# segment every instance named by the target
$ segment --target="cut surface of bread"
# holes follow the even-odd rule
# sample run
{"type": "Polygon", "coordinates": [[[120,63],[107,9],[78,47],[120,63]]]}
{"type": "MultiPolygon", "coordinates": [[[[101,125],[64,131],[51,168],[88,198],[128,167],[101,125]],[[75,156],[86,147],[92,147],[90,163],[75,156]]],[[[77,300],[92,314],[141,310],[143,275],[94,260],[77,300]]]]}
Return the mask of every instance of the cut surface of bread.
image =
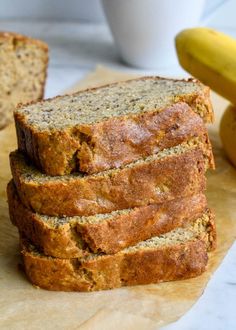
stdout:
{"type": "Polygon", "coordinates": [[[40,253],[24,239],[21,241],[24,266],[26,274],[31,283],[44,289],[60,291],[91,291],[117,288],[123,286],[156,283],[167,281],[177,280],[195,277],[205,271],[207,265],[208,257],[207,251],[215,247],[216,236],[213,215],[209,211],[186,228],[178,228],[166,234],[141,242],[134,246],[125,249],[113,255],[94,254],[78,259],[63,259],[48,257],[40,253]]]}
{"type": "Polygon", "coordinates": [[[41,100],[43,98],[48,58],[48,47],[44,42],[14,33],[0,32],[0,129],[7,125],[11,121],[13,120],[13,112],[19,103],[26,103],[33,101],[41,100]]]}
{"type": "Polygon", "coordinates": [[[192,195],[205,189],[205,171],[209,163],[209,159],[205,156],[208,151],[208,145],[197,139],[193,139],[175,147],[164,150],[157,154],[127,165],[120,169],[115,169],[91,175],[85,175],[77,173],[64,176],[52,177],[42,174],[35,168],[27,164],[26,160],[22,154],[17,151],[10,154],[10,161],[13,178],[20,198],[23,204],[28,208],[33,210],[38,213],[55,216],[74,215],[86,216],[101,213],[109,213],[115,210],[125,209],[157,203],[160,203],[180,197],[192,195]]]}
{"type": "Polygon", "coordinates": [[[196,80],[175,80],[156,77],[145,77],[109,85],[81,92],[68,96],[62,96],[18,108],[15,112],[15,119],[19,149],[27,154],[37,167],[49,175],[62,175],[77,171],[85,172],[90,174],[117,167],[131,162],[139,158],[147,156],[160,150],[180,143],[185,138],[190,138],[200,130],[201,121],[199,115],[207,122],[212,121],[213,115],[212,108],[209,97],[209,88],[205,86],[196,80]]]}
{"type": "Polygon", "coordinates": [[[8,199],[10,218],[13,224],[17,226],[21,236],[25,237],[41,251],[46,255],[61,258],[69,258],[80,257],[93,252],[102,252],[108,254],[113,254],[127,247],[149,238],[155,236],[168,232],[178,227],[184,227],[194,220],[198,218],[206,211],[207,205],[206,197],[202,194],[198,194],[193,196],[182,198],[160,204],[155,204],[132,209],[128,209],[105,214],[99,214],[87,217],[53,217],[45,216],[34,213],[26,208],[20,201],[15,188],[13,181],[8,184],[8,199]]]}

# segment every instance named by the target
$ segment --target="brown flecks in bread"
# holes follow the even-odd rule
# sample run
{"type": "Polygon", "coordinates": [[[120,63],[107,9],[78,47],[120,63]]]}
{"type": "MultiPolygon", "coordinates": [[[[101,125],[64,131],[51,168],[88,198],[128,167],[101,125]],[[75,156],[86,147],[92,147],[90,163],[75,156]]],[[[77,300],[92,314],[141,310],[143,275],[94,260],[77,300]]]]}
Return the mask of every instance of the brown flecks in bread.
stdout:
{"type": "Polygon", "coordinates": [[[33,167],[27,164],[22,154],[16,151],[10,154],[10,158],[12,174],[22,203],[27,207],[41,214],[61,216],[85,215],[86,216],[98,213],[108,213],[118,209],[124,209],[156,203],[160,203],[180,197],[188,196],[205,190],[205,171],[208,166],[208,162],[205,158],[205,149],[207,146],[200,140],[196,138],[173,148],[166,149],[157,154],[125,166],[119,169],[110,170],[96,174],[91,175],[73,174],[61,177],[50,177],[42,174],[33,167]]]}
{"type": "Polygon", "coordinates": [[[46,72],[48,60],[48,48],[46,44],[38,40],[33,39],[17,34],[0,32],[0,129],[7,125],[11,121],[13,120],[13,112],[19,103],[26,103],[33,101],[41,100],[43,98],[45,81],[46,77],[46,72]]]}
{"type": "Polygon", "coordinates": [[[63,175],[79,170],[90,174],[118,167],[161,150],[178,144],[196,135],[203,134],[204,126],[200,117],[207,121],[211,121],[213,116],[212,108],[209,98],[209,88],[194,80],[174,80],[157,77],[146,77],[110,85],[85,91],[68,96],[63,96],[18,108],[15,112],[15,118],[19,149],[26,153],[34,163],[44,172],[50,175],[63,175]]]}
{"type": "Polygon", "coordinates": [[[139,207],[139,208],[120,210],[109,213],[85,217],[73,216],[75,217],[53,217],[45,216],[34,213],[23,206],[19,199],[13,182],[11,181],[8,186],[8,195],[9,211],[11,220],[18,228],[20,233],[35,245],[45,254],[61,258],[67,258],[80,257],[91,252],[102,252],[112,254],[128,246],[133,245],[140,241],[162,234],[172,230],[177,227],[184,227],[194,220],[198,218],[206,211],[207,205],[206,199],[203,193],[183,198],[178,198],[172,201],[139,207]]]}
{"type": "Polygon", "coordinates": [[[187,227],[176,229],[166,234],[139,243],[135,246],[123,250],[114,255],[106,255],[96,254],[78,259],[62,259],[47,257],[41,254],[31,245],[26,241],[22,239],[22,253],[26,274],[29,279],[33,284],[45,289],[51,290],[70,291],[91,291],[108,289],[131,285],[156,283],[167,281],[184,279],[200,275],[206,268],[208,259],[207,252],[215,247],[216,236],[215,235],[215,226],[212,214],[209,210],[208,212],[187,227]]]}
{"type": "MultiPolygon", "coordinates": [[[[75,127],[78,125],[96,123],[112,117],[126,115],[148,112],[164,108],[171,105],[176,99],[187,102],[189,99],[191,104],[200,94],[204,95],[204,92],[209,88],[195,80],[174,80],[157,77],[147,77],[127,81],[109,85],[84,91],[70,95],[62,96],[18,108],[15,113],[23,116],[26,123],[41,131],[58,129],[62,130],[68,127],[75,127]]],[[[209,108],[209,116],[212,115],[209,108]]]]}

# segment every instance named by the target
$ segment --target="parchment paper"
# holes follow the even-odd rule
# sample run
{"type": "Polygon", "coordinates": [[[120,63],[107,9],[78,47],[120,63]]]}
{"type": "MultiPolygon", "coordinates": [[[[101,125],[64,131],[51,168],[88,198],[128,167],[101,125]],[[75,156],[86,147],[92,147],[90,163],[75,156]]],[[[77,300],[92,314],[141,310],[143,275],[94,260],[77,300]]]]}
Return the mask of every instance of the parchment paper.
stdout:
{"type": "MultiPolygon", "coordinates": [[[[155,285],[140,286],[93,293],[76,293],[50,292],[34,288],[26,279],[23,273],[18,266],[20,262],[17,231],[9,222],[5,190],[7,182],[11,177],[8,162],[8,153],[16,147],[15,133],[13,125],[0,132],[0,329],[100,329],[104,330],[121,329],[156,329],[178,319],[194,304],[203,291],[210,277],[219,264],[236,237],[236,171],[227,161],[222,150],[217,132],[220,117],[228,103],[214,94],[213,99],[216,116],[216,123],[209,128],[211,140],[213,144],[217,168],[215,172],[208,173],[208,188],[207,193],[209,205],[215,210],[218,233],[218,249],[211,255],[208,270],[202,276],[189,280],[166,283],[155,285]]],[[[127,74],[117,73],[101,67],[92,73],[73,89],[78,89],[127,78],[127,74]]]]}

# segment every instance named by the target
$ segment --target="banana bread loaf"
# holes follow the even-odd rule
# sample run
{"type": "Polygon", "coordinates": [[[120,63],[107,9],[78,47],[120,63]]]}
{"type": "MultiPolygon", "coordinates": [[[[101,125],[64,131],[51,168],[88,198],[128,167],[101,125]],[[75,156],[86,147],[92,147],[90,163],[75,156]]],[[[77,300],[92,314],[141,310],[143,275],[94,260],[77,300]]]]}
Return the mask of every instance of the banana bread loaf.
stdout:
{"type": "Polygon", "coordinates": [[[4,32],[0,32],[0,129],[7,125],[11,121],[13,120],[13,111],[18,104],[19,103],[27,103],[27,102],[40,100],[43,98],[45,81],[46,77],[46,72],[48,60],[48,47],[44,42],[14,33],[4,32]]]}
{"type": "Polygon", "coordinates": [[[213,115],[212,108],[209,97],[209,88],[203,85],[199,81],[191,79],[187,80],[174,80],[155,77],[146,77],[118,83],[84,91],[68,96],[61,96],[38,103],[20,107],[15,112],[15,119],[18,141],[18,146],[21,151],[25,152],[35,165],[48,175],[64,175],[75,171],[79,171],[91,174],[122,166],[143,157],[146,157],[163,149],[177,145],[183,141],[196,135],[201,125],[201,119],[192,113],[193,111],[202,117],[207,122],[212,121],[213,115]],[[183,102],[176,105],[174,104],[181,101],[183,102]]]}
{"type": "Polygon", "coordinates": [[[196,138],[175,147],[161,151],[160,153],[127,165],[120,169],[115,169],[91,175],[75,174],[71,174],[66,176],[52,177],[42,174],[35,168],[28,164],[23,155],[17,151],[10,154],[10,161],[13,178],[16,185],[19,196],[23,204],[28,208],[38,213],[55,216],[74,215],[84,216],[93,215],[99,213],[109,213],[116,210],[125,209],[156,203],[161,203],[175,198],[188,196],[205,190],[205,171],[209,164],[209,158],[205,155],[209,155],[208,144],[196,138]]]}
{"type": "Polygon", "coordinates": [[[199,275],[205,271],[208,259],[207,251],[215,248],[215,227],[212,214],[209,211],[200,218],[185,228],[178,228],[166,234],[141,242],[134,246],[125,249],[113,255],[94,254],[78,259],[63,259],[48,257],[40,253],[24,239],[21,241],[22,247],[22,253],[25,271],[28,278],[34,285],[48,290],[65,291],[91,291],[109,289],[131,285],[146,284],[190,278],[199,275]]]}
{"type": "Polygon", "coordinates": [[[116,211],[106,214],[99,214],[87,217],[52,217],[40,215],[29,210],[21,203],[17,194],[13,181],[8,184],[8,198],[10,218],[13,224],[17,226],[19,231],[20,235],[25,237],[41,251],[46,255],[61,258],[68,258],[81,257],[91,252],[102,252],[108,254],[113,254],[127,247],[152,237],[157,236],[170,231],[178,227],[183,227],[194,220],[198,218],[206,211],[207,203],[204,194],[199,194],[183,198],[178,198],[172,201],[144,206],[138,208],[116,211]]]}

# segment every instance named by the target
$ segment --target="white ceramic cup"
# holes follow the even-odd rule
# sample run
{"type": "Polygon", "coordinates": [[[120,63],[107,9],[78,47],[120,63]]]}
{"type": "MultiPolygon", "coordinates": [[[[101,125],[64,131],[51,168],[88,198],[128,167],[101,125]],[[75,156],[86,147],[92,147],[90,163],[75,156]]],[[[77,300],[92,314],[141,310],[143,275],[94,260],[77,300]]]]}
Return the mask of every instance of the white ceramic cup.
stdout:
{"type": "Polygon", "coordinates": [[[124,61],[131,65],[136,67],[153,69],[155,68],[166,67],[171,64],[176,62],[176,57],[174,39],[177,33],[184,29],[198,25],[204,6],[205,0],[102,0],[104,11],[112,33],[117,48],[124,61]]]}

